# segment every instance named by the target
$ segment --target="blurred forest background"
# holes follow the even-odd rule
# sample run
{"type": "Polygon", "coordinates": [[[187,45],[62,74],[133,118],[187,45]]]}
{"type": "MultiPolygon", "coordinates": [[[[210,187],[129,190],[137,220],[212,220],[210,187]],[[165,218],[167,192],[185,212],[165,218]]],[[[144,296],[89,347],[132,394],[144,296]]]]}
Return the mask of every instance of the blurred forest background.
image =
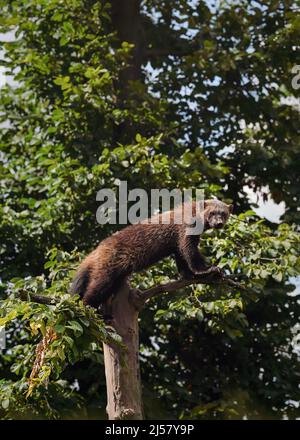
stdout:
{"type": "MultiPolygon", "coordinates": [[[[299,135],[299,92],[295,86],[293,67],[300,64],[299,50],[300,28],[299,1],[286,1],[125,0],[0,0],[1,66],[9,81],[0,90],[0,172],[1,178],[0,261],[0,325],[6,325],[7,345],[0,358],[0,417],[5,418],[105,418],[106,395],[101,341],[117,337],[108,330],[98,316],[67,295],[70,280],[79,260],[115,228],[96,224],[96,192],[103,187],[116,189],[119,180],[127,180],[129,188],[204,188],[207,197],[213,195],[235,206],[235,214],[224,231],[205,234],[203,245],[208,259],[251,288],[248,293],[223,287],[195,286],[177,294],[154,299],[143,312],[141,318],[141,364],[146,418],[228,419],[233,418],[300,418],[299,303],[295,282],[300,272],[298,221],[300,176],[299,135]],[[256,194],[285,208],[278,222],[263,220],[254,214],[256,194]],[[35,361],[35,346],[50,327],[53,331],[40,366],[35,361]],[[50,307],[30,300],[32,293],[59,297],[59,302],[50,307]]],[[[170,259],[135,277],[131,283],[143,288],[178,276],[170,259]]]]}

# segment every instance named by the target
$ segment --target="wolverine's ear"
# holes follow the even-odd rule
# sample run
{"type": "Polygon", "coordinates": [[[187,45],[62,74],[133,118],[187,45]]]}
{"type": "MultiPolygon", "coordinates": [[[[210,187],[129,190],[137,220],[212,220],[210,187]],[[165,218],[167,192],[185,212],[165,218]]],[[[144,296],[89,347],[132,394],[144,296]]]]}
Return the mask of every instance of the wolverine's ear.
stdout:
{"type": "Polygon", "coordinates": [[[229,211],[231,214],[233,211],[233,204],[229,204],[231,205],[228,205],[229,211]]]}

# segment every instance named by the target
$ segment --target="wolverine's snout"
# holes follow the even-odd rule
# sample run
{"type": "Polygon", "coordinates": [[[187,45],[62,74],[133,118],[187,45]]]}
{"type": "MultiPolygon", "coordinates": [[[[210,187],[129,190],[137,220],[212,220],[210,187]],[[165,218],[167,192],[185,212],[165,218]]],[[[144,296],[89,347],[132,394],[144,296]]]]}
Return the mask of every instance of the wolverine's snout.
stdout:
{"type": "Polygon", "coordinates": [[[225,222],[221,216],[214,216],[210,221],[209,223],[211,228],[220,229],[224,226],[225,222]]]}
{"type": "Polygon", "coordinates": [[[214,228],[219,229],[221,229],[224,225],[224,223],[222,222],[217,222],[216,224],[215,222],[214,228]]]}

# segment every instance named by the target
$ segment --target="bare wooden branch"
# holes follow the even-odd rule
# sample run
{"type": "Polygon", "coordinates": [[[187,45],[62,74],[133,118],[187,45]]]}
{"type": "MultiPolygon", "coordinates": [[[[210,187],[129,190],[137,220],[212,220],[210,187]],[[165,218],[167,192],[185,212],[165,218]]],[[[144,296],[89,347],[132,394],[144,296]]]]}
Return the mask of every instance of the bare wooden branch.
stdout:
{"type": "Polygon", "coordinates": [[[193,284],[226,284],[239,289],[244,290],[248,290],[247,287],[233,280],[229,277],[221,273],[217,274],[209,272],[191,279],[183,279],[155,286],[141,292],[141,295],[145,302],[154,296],[162,293],[173,292],[193,284]]]}
{"type": "Polygon", "coordinates": [[[145,305],[148,300],[157,295],[164,293],[168,293],[175,292],[185,287],[195,284],[220,285],[224,284],[243,291],[248,291],[254,292],[254,290],[234,280],[230,277],[221,272],[217,272],[209,270],[200,275],[190,279],[182,279],[162,284],[157,285],[145,290],[131,289],[130,300],[135,306],[137,310],[141,310],[145,305]]]}
{"type": "MultiPolygon", "coordinates": [[[[185,287],[195,284],[226,284],[238,289],[245,291],[252,291],[254,290],[232,279],[221,272],[217,273],[208,271],[196,277],[189,279],[182,279],[168,282],[168,283],[157,285],[145,290],[135,289],[131,288],[131,292],[130,299],[133,305],[139,310],[142,308],[149,299],[159,294],[174,292],[185,287]]],[[[29,293],[23,290],[20,293],[20,298],[25,301],[28,301],[28,299],[32,302],[48,305],[56,305],[60,300],[59,298],[51,297],[29,293]]]]}
{"type": "Polygon", "coordinates": [[[20,293],[20,299],[24,300],[22,301],[27,301],[34,302],[47,305],[53,305],[57,304],[60,300],[60,298],[50,297],[42,295],[39,295],[28,292],[24,290],[21,290],[20,293]]]}
{"type": "Polygon", "coordinates": [[[208,278],[202,278],[202,280],[199,276],[199,278],[187,279],[183,279],[175,281],[173,281],[163,284],[158,285],[148,289],[142,292],[142,295],[145,301],[153,297],[154,296],[162,293],[173,292],[193,284],[211,284],[212,281],[207,279],[208,278]]]}

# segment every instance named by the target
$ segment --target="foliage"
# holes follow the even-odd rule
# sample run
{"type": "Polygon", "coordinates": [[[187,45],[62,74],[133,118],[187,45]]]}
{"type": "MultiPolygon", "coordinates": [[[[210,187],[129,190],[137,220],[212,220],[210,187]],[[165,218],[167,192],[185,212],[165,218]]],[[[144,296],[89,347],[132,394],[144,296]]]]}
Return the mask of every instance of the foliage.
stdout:
{"type": "MultiPolygon", "coordinates": [[[[0,0],[2,33],[13,32],[13,40],[0,42],[4,54],[1,63],[14,82],[2,87],[0,99],[1,147],[0,161],[1,193],[0,220],[1,322],[6,323],[7,347],[0,357],[1,378],[0,385],[1,417],[12,418],[104,418],[105,390],[101,340],[119,340],[95,313],[67,294],[71,277],[78,261],[116,227],[96,224],[96,192],[103,187],[116,189],[120,180],[127,180],[129,188],[204,188],[207,197],[214,195],[234,204],[236,215],[223,232],[205,234],[201,244],[209,260],[250,288],[246,293],[219,286],[199,286],[153,300],[143,312],[141,319],[141,353],[147,417],[218,418],[300,417],[292,403],[299,400],[299,363],[297,344],[299,305],[293,291],[293,277],[299,275],[299,236],[293,223],[299,220],[299,151],[298,109],[290,103],[298,96],[292,86],[291,67],[297,63],[300,24],[296,9],[299,1],[223,1],[216,11],[208,1],[141,1],[136,42],[129,38],[119,41],[117,25],[111,18],[111,3],[104,0],[0,0]],[[252,215],[245,191],[245,184],[257,191],[268,187],[274,200],[285,203],[284,225],[266,224],[252,215]],[[38,374],[29,380],[36,357],[36,347],[52,328],[55,336],[48,345],[38,374]],[[58,298],[51,307],[31,301],[33,294],[58,298]],[[138,75],[123,87],[121,80],[134,62],[138,75]],[[134,58],[137,44],[139,58],[134,58]]],[[[141,289],[175,276],[174,261],[168,260],[145,273],[135,276],[134,281],[141,289]]]]}
{"type": "MultiPolygon", "coordinates": [[[[22,279],[12,279],[10,283],[10,294],[6,300],[1,301],[1,309],[0,326],[5,326],[7,330],[16,325],[22,329],[22,340],[27,339],[34,343],[41,337],[45,340],[51,330],[51,336],[44,347],[37,345],[36,349],[29,343],[13,346],[3,358],[4,364],[8,361],[13,361],[9,371],[19,378],[16,382],[2,380],[1,399],[3,409],[9,408],[12,412],[32,414],[44,414],[51,417],[57,417],[57,408],[52,408],[50,402],[54,395],[61,392],[66,406],[70,405],[69,400],[74,400],[78,407],[82,400],[79,396],[75,396],[69,383],[60,379],[63,372],[68,365],[72,365],[87,358],[101,359],[102,343],[117,344],[122,348],[120,337],[110,328],[105,326],[104,322],[94,309],[88,307],[84,307],[78,297],[70,297],[67,291],[70,279],[70,263],[79,254],[68,255],[53,248],[49,256],[49,260],[44,266],[51,269],[47,279],[44,275],[22,279]],[[36,297],[48,297],[53,300],[53,305],[47,305],[36,302],[31,302],[31,295],[34,301],[36,297]],[[39,405],[41,399],[45,404],[38,412],[35,405],[39,405]],[[54,296],[57,292],[61,293],[59,297],[54,296]],[[28,378],[30,371],[35,372],[28,378]],[[42,358],[37,365],[40,354],[42,358]]],[[[61,409],[65,408],[61,401],[61,409]]]]}
{"type": "Polygon", "coordinates": [[[171,8],[166,2],[153,0],[144,2],[147,27],[146,43],[152,48],[149,52],[150,61],[157,70],[156,81],[150,85],[152,91],[171,103],[171,120],[178,122],[178,137],[185,139],[185,146],[193,150],[199,144],[204,147],[209,158],[213,160],[221,156],[232,169],[225,179],[227,186],[226,196],[234,199],[242,208],[247,208],[247,200],[243,185],[248,185],[256,191],[261,189],[267,199],[268,193],[264,187],[268,186],[274,201],[286,201],[285,219],[299,220],[299,194],[297,190],[299,183],[299,107],[293,97],[299,98],[299,92],[292,88],[292,68],[299,63],[298,45],[300,29],[298,11],[299,1],[290,0],[286,1],[269,0],[262,2],[244,0],[217,2],[213,8],[209,1],[174,1],[171,8]],[[244,196],[237,199],[238,190],[244,196]]]}

